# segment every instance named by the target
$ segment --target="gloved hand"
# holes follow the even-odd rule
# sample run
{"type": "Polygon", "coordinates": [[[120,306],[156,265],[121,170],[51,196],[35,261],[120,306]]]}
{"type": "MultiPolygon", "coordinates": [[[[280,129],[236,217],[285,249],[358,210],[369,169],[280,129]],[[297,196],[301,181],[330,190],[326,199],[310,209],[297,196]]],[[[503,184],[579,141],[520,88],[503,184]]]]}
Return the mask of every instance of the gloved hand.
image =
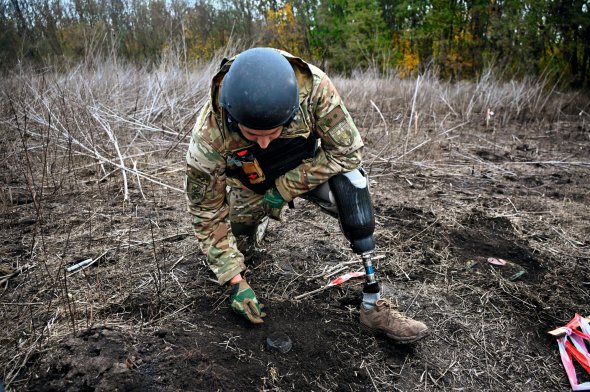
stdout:
{"type": "Polygon", "coordinates": [[[279,192],[274,186],[265,193],[263,203],[263,208],[266,214],[271,218],[278,220],[280,220],[280,216],[282,208],[285,203],[285,201],[279,192]]]}
{"type": "Polygon", "coordinates": [[[260,310],[264,306],[259,304],[255,294],[251,287],[248,284],[244,278],[240,282],[236,283],[231,286],[230,305],[233,311],[239,315],[247,319],[254,324],[258,324],[263,323],[262,317],[266,317],[266,314],[260,310]]]}

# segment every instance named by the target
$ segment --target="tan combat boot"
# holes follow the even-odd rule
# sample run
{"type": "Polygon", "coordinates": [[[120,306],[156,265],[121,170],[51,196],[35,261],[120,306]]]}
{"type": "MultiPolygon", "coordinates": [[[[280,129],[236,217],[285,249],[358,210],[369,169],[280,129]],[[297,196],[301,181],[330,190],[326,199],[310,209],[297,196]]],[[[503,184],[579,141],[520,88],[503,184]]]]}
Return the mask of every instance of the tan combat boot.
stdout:
{"type": "Polygon", "coordinates": [[[396,310],[392,303],[382,299],[377,301],[374,308],[370,310],[366,310],[361,305],[360,320],[363,325],[374,332],[380,332],[385,334],[396,343],[404,344],[416,341],[427,335],[428,329],[424,323],[406,317],[396,310]]]}

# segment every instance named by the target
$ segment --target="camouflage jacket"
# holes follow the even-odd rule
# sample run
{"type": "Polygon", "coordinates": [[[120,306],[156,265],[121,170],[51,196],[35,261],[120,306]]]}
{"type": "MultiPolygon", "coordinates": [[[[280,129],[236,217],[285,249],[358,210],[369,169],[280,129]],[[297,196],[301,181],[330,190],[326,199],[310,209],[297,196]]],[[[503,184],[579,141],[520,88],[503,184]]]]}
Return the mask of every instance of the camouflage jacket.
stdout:
{"type": "MultiPolygon", "coordinates": [[[[195,125],[186,157],[187,167],[185,187],[189,213],[193,216],[192,225],[201,249],[208,257],[209,265],[221,284],[228,282],[231,278],[245,269],[243,254],[238,251],[235,239],[231,232],[228,216],[229,206],[226,197],[226,186],[243,186],[240,182],[227,176],[228,158],[231,154],[254,144],[229,129],[225,112],[219,105],[220,87],[224,76],[233,62],[233,58],[223,62],[219,71],[213,78],[209,98],[202,109],[195,125]]],[[[299,83],[299,112],[289,126],[282,131],[280,138],[307,137],[313,132],[320,141],[320,147],[314,157],[303,161],[300,165],[277,178],[274,184],[286,202],[313,189],[336,174],[353,170],[360,165],[363,144],[359,132],[331,81],[322,70],[285,52],[281,52],[292,65],[299,83]]]]}

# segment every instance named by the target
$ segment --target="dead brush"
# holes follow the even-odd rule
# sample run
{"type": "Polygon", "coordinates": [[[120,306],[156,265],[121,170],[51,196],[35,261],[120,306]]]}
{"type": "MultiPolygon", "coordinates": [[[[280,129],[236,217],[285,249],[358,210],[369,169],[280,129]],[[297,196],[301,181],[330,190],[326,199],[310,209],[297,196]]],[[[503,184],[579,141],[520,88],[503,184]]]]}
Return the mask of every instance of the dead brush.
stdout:
{"type": "MultiPolygon", "coordinates": [[[[152,183],[181,195],[182,150],[187,146],[186,139],[208,87],[211,68],[189,74],[170,68],[157,72],[150,72],[111,61],[104,61],[74,68],[64,74],[47,69],[38,74],[31,70],[20,69],[7,78],[2,90],[2,116],[0,120],[7,133],[9,143],[2,150],[2,165],[12,177],[3,179],[3,209],[17,221],[34,214],[34,229],[21,240],[28,251],[12,261],[42,267],[24,276],[19,288],[7,286],[13,281],[4,281],[4,295],[23,294],[23,287],[37,287],[28,301],[12,299],[2,308],[3,320],[14,319],[14,328],[4,329],[2,340],[6,342],[21,341],[18,345],[2,344],[2,367],[6,384],[10,386],[30,357],[49,341],[102,322],[117,323],[117,315],[103,313],[114,303],[121,303],[133,292],[134,282],[109,274],[95,274],[92,267],[72,277],[63,267],[82,256],[90,254],[97,265],[116,263],[133,275],[139,266],[125,261],[126,251],[137,242],[151,244],[155,289],[158,299],[167,288],[163,266],[169,257],[159,254],[157,237],[170,228],[158,226],[157,219],[137,216],[139,196],[156,211],[167,206],[170,193],[152,189],[144,183],[152,183]],[[9,194],[29,194],[31,203],[15,209],[17,200],[9,194]],[[56,209],[62,199],[76,200],[75,205],[56,209]],[[167,166],[163,159],[168,155],[173,156],[173,166],[167,166]],[[27,317],[13,317],[26,310],[27,317]],[[146,227],[151,229],[145,241],[146,227]]],[[[178,227],[174,224],[173,235],[179,235],[178,227]]]]}
{"type": "MultiPolygon", "coordinates": [[[[203,104],[218,58],[197,71],[179,67],[172,61],[150,71],[116,61],[92,61],[66,71],[19,69],[1,80],[0,122],[5,139],[0,150],[3,240],[2,262],[21,269],[20,275],[1,281],[0,312],[4,327],[0,333],[0,371],[8,388],[26,389],[32,360],[65,338],[101,324],[133,331],[154,329],[178,319],[194,331],[198,328],[186,316],[200,295],[212,301],[212,312],[221,312],[225,298],[212,282],[204,257],[197,251],[184,205],[182,182],[185,153],[199,107],[203,104]],[[90,258],[92,265],[64,274],[65,267],[90,258]]],[[[359,373],[366,374],[369,385],[378,390],[391,390],[400,382],[414,383],[405,390],[475,389],[483,377],[495,386],[516,384],[515,390],[526,390],[526,383],[508,379],[516,373],[534,374],[533,366],[547,360],[539,354],[520,364],[509,364],[512,353],[508,339],[521,333],[508,306],[513,296],[529,302],[518,285],[491,282],[488,286],[456,281],[457,261],[452,243],[422,244],[424,235],[431,239],[440,230],[461,230],[466,209],[485,208],[474,176],[498,179],[515,175],[523,163],[496,163],[475,154],[480,145],[496,145],[499,153],[507,148],[486,133],[517,120],[564,118],[572,105],[588,114],[588,108],[576,102],[576,94],[558,94],[541,81],[501,82],[489,72],[474,83],[445,83],[428,73],[415,80],[360,72],[351,79],[333,78],[365,139],[365,164],[370,171],[375,199],[381,203],[389,197],[390,204],[401,210],[404,202],[432,216],[421,222],[419,217],[391,219],[392,212],[377,214],[380,245],[376,268],[392,272],[385,280],[400,294],[398,303],[430,322],[440,338],[426,343],[446,356],[406,355],[400,363],[390,359],[380,341],[363,335],[358,346],[374,348],[374,353],[355,364],[359,373]],[[483,358],[475,357],[463,341],[482,349],[483,358]],[[441,195],[428,205],[418,205],[424,195],[441,195]],[[424,261],[428,252],[439,255],[429,263],[424,261]],[[505,377],[501,369],[519,367],[505,377]],[[487,109],[496,113],[486,125],[487,109]],[[486,323],[486,316],[494,317],[495,324],[486,323]],[[425,276],[424,282],[416,282],[415,275],[425,276]],[[484,133],[470,135],[484,126],[484,133]]],[[[275,279],[259,279],[261,293],[284,302],[328,278],[354,268],[346,241],[341,237],[336,220],[317,222],[315,212],[297,219],[302,210],[294,210],[292,220],[269,250],[279,256],[262,261],[255,272],[275,279]],[[278,257],[290,257],[289,249],[280,249],[295,226],[302,244],[297,250],[310,258],[300,259],[293,274],[285,274],[278,257]],[[317,249],[318,231],[331,238],[329,260],[317,249]]],[[[556,216],[542,231],[550,231],[549,244],[535,238],[538,216],[524,213],[521,204],[498,196],[485,211],[519,220],[519,230],[529,234],[533,249],[558,256],[575,250],[575,257],[588,258],[587,247],[578,244],[585,229],[559,230],[557,204],[550,204],[556,216]]],[[[338,388],[338,381],[331,375],[312,375],[308,381],[322,390],[338,388]]],[[[215,342],[240,358],[258,354],[241,352],[230,330],[224,340],[215,342]]],[[[274,374],[267,363],[267,387],[277,386],[285,373],[274,374]]],[[[355,309],[337,310],[352,319],[355,309]]],[[[575,261],[567,258],[565,265],[574,270],[575,261]]]]}
{"type": "Polygon", "coordinates": [[[563,94],[555,90],[555,86],[550,84],[546,75],[536,78],[526,78],[521,81],[504,81],[491,69],[487,69],[475,83],[468,82],[444,83],[429,71],[413,80],[400,78],[394,74],[383,76],[377,75],[373,72],[357,72],[352,79],[333,77],[335,83],[367,142],[375,151],[369,151],[368,162],[375,163],[408,160],[408,155],[426,159],[440,159],[442,155],[441,146],[471,128],[502,126],[512,122],[534,123],[556,121],[561,117],[567,117],[569,113],[582,113],[586,105],[582,93],[563,94]]]}

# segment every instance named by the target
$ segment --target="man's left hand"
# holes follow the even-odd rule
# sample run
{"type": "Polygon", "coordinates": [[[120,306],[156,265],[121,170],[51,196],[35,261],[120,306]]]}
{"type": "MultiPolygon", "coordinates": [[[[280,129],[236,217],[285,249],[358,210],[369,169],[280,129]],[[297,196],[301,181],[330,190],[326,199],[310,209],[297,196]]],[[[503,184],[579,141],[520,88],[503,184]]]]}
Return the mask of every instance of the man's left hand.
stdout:
{"type": "Polygon", "coordinates": [[[285,203],[285,201],[277,189],[273,187],[266,192],[264,196],[263,205],[264,210],[267,215],[273,219],[280,220],[281,211],[285,203]]]}

